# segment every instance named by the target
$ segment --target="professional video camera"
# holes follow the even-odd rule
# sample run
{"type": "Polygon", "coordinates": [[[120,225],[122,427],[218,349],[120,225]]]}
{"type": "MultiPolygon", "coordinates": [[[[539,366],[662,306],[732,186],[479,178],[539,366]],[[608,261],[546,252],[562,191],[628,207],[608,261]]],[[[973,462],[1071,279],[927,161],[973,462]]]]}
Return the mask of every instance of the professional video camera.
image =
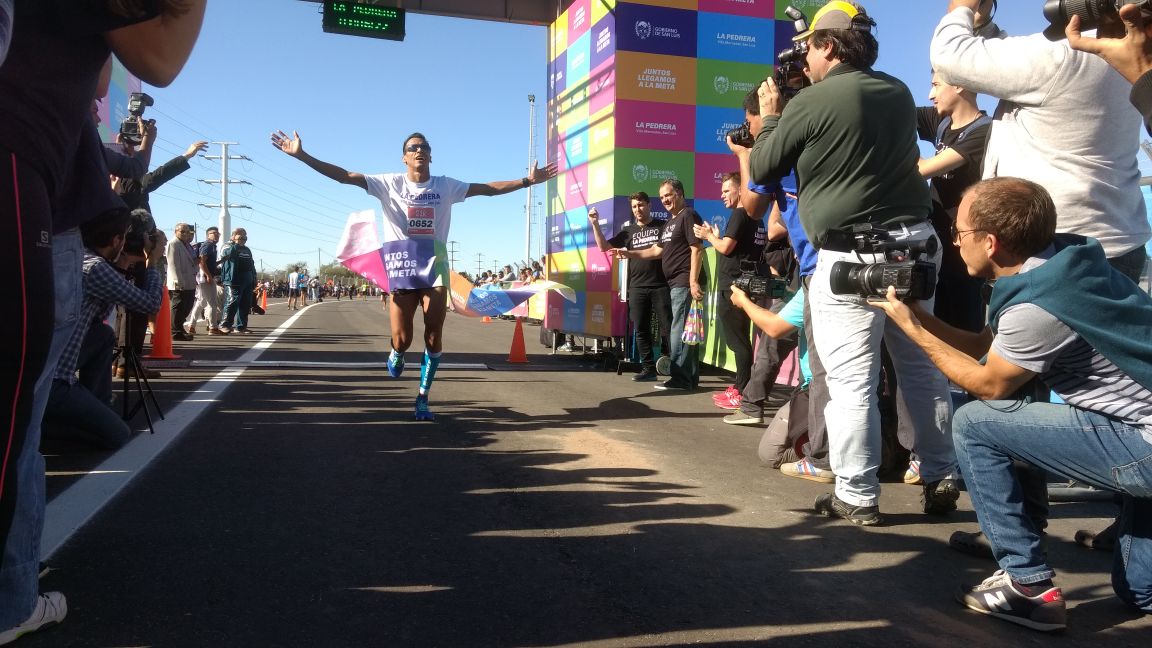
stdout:
{"type": "Polygon", "coordinates": [[[1051,25],[1042,32],[1049,40],[1057,41],[1065,37],[1064,31],[1073,14],[1080,17],[1080,30],[1086,31],[1098,28],[1102,22],[1110,16],[1115,17],[1122,6],[1130,4],[1139,5],[1145,19],[1152,18],[1152,0],[1046,0],[1043,9],[1044,16],[1051,25]]]}
{"type": "Polygon", "coordinates": [[[787,282],[780,278],[760,272],[760,265],[753,261],[747,260],[741,260],[741,275],[733,281],[733,286],[743,291],[751,298],[755,299],[765,296],[770,296],[774,298],[781,298],[787,296],[787,282]]]}
{"type": "Polygon", "coordinates": [[[902,300],[923,300],[933,297],[938,269],[934,263],[919,260],[922,255],[934,256],[938,247],[938,239],[934,236],[924,241],[908,242],[891,240],[888,230],[870,223],[852,225],[851,235],[855,241],[855,252],[862,254],[884,254],[886,261],[869,264],[839,261],[832,265],[830,279],[830,288],[835,295],[856,294],[862,297],[885,297],[889,286],[894,286],[898,297],[902,300]]]}
{"type": "MultiPolygon", "coordinates": [[[[140,118],[147,107],[154,105],[154,99],[145,93],[139,92],[130,94],[127,107],[129,114],[121,123],[119,132],[121,141],[136,146],[140,145],[143,134],[140,130],[140,118]]],[[[155,120],[142,120],[147,124],[154,124],[155,120]]]]}
{"type": "Polygon", "coordinates": [[[143,256],[145,251],[153,247],[153,237],[157,228],[154,220],[149,211],[145,209],[136,209],[131,211],[129,228],[125,238],[124,253],[136,256],[143,256]]]}
{"type": "MultiPolygon", "coordinates": [[[[774,68],[774,81],[779,90],[786,98],[790,98],[804,88],[810,85],[810,81],[803,71],[806,64],[806,58],[808,50],[808,42],[806,41],[794,42],[792,47],[781,51],[777,57],[778,63],[774,68]]],[[[785,10],[786,15],[794,21],[794,28],[797,34],[803,33],[809,29],[806,18],[801,11],[792,6],[788,6],[785,10]]]]}

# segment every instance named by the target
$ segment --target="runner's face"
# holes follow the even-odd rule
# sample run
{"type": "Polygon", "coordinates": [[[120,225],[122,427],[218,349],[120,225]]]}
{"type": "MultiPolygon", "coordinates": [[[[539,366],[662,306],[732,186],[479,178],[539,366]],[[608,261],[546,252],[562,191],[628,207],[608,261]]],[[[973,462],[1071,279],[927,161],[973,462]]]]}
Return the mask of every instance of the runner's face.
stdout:
{"type": "Polygon", "coordinates": [[[403,160],[407,167],[417,170],[426,170],[431,162],[431,147],[426,140],[418,137],[413,137],[405,142],[403,160]]]}

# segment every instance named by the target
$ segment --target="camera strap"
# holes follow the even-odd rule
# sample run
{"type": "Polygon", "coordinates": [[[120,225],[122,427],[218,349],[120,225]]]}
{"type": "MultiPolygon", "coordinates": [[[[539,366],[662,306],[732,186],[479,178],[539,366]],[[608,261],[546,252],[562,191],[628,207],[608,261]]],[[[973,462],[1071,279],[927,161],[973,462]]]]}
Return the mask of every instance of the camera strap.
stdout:
{"type": "MultiPolygon", "coordinates": [[[[993,121],[991,117],[981,112],[981,116],[963,128],[957,138],[956,143],[962,142],[971,132],[984,125],[989,124],[993,121]]],[[[943,118],[938,126],[936,136],[935,143],[937,152],[941,151],[943,137],[953,123],[952,118],[949,116],[943,118]]]]}

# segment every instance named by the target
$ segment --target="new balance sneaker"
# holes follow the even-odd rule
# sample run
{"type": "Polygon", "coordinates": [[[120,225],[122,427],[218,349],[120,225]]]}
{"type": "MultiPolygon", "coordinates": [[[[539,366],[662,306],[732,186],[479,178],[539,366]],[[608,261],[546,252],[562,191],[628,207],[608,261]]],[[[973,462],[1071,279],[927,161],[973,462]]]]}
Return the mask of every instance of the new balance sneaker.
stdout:
{"type": "Polygon", "coordinates": [[[835,476],[831,471],[817,468],[806,458],[794,462],[781,464],[780,471],[784,475],[821,483],[835,483],[835,476]]]}
{"type": "Polygon", "coordinates": [[[36,631],[49,624],[62,622],[67,613],[67,604],[65,596],[59,592],[48,592],[39,595],[36,604],[30,617],[19,625],[0,633],[0,645],[11,643],[22,636],[36,631]]]}
{"type": "Polygon", "coordinates": [[[429,407],[427,395],[425,394],[421,394],[417,396],[415,403],[415,417],[417,421],[434,421],[434,416],[429,407]]]}
{"type": "Polygon", "coordinates": [[[942,515],[957,509],[956,503],[959,497],[959,489],[953,479],[947,478],[923,485],[922,497],[923,510],[926,514],[935,515],[942,515]]]}
{"type": "Polygon", "coordinates": [[[920,466],[921,462],[918,460],[911,460],[903,478],[903,483],[911,485],[920,485],[924,483],[920,474],[920,466]]]}
{"type": "Polygon", "coordinates": [[[1066,626],[1066,608],[1061,589],[1053,586],[1037,594],[1030,596],[1022,592],[1005,571],[997,570],[993,575],[976,586],[962,585],[956,595],[957,600],[971,610],[998,618],[1036,630],[1049,632],[1063,630],[1066,626]]]}
{"type": "Polygon", "coordinates": [[[395,355],[395,359],[390,351],[387,361],[387,367],[390,377],[395,378],[399,378],[403,372],[405,363],[404,362],[404,354],[395,355]]]}
{"type": "Polygon", "coordinates": [[[840,517],[856,525],[869,526],[879,524],[882,520],[876,505],[870,506],[853,506],[841,500],[833,493],[827,493],[817,497],[814,506],[815,511],[822,515],[830,517],[840,517]]]}

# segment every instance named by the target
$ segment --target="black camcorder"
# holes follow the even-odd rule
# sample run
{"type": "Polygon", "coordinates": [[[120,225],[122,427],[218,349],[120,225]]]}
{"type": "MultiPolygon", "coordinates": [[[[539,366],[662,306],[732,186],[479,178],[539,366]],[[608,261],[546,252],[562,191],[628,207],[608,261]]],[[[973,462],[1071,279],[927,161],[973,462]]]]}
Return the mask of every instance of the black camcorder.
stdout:
{"type": "MultiPolygon", "coordinates": [[[[776,86],[785,98],[789,99],[811,83],[804,71],[808,49],[808,41],[793,42],[792,47],[781,51],[778,55],[773,77],[776,86]]],[[[792,6],[788,6],[785,10],[786,15],[794,21],[794,28],[797,34],[803,33],[809,29],[806,18],[801,11],[792,6]]]]}
{"type": "MultiPolygon", "coordinates": [[[[136,146],[140,145],[143,134],[140,130],[140,118],[147,107],[154,105],[154,100],[146,92],[130,93],[127,109],[130,115],[121,122],[119,132],[121,141],[136,146]]],[[[148,123],[154,123],[154,120],[144,120],[148,123]]]]}
{"type": "Polygon", "coordinates": [[[833,264],[830,276],[830,286],[833,293],[841,295],[854,294],[867,298],[885,297],[889,286],[894,286],[898,297],[902,300],[922,300],[931,298],[934,294],[938,269],[934,263],[920,260],[923,255],[935,255],[939,245],[937,237],[933,236],[923,241],[893,241],[887,229],[870,223],[853,225],[850,233],[856,243],[855,251],[861,254],[884,255],[886,261],[873,263],[856,263],[848,261],[839,261],[833,264]]]}
{"type": "Polygon", "coordinates": [[[1152,18],[1152,0],[1046,0],[1043,9],[1043,14],[1050,24],[1043,33],[1049,40],[1058,41],[1065,37],[1065,30],[1072,16],[1080,16],[1080,30],[1087,31],[1098,28],[1103,21],[1116,16],[1122,6],[1130,4],[1139,5],[1145,19],[1152,18]]]}
{"type": "Polygon", "coordinates": [[[787,282],[780,278],[769,274],[763,274],[760,270],[760,265],[753,261],[741,260],[741,275],[733,281],[733,286],[741,290],[754,300],[767,296],[775,298],[782,298],[787,296],[787,282]]]}
{"type": "Polygon", "coordinates": [[[750,124],[746,121],[736,128],[732,129],[727,132],[727,137],[731,139],[734,144],[747,148],[751,148],[754,143],[754,139],[750,131],[750,124]]]}

